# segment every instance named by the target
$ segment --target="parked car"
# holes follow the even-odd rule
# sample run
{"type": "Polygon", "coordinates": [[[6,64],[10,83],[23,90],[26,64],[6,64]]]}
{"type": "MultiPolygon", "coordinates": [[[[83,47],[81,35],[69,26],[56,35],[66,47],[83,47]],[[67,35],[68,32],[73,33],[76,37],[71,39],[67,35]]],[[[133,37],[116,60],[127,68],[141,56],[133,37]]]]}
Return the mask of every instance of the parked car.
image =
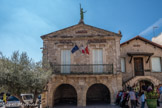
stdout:
{"type": "Polygon", "coordinates": [[[0,107],[3,107],[4,105],[3,99],[2,101],[0,98],[0,107]]]}
{"type": "Polygon", "coordinates": [[[22,100],[27,104],[33,103],[33,98],[34,98],[33,94],[21,94],[22,100]]]}
{"type": "Polygon", "coordinates": [[[19,100],[20,99],[15,98],[17,97],[11,96],[7,99],[7,103],[5,104],[6,106],[6,108],[9,108],[11,107],[14,108],[12,107],[21,108],[21,104],[19,100]]]}

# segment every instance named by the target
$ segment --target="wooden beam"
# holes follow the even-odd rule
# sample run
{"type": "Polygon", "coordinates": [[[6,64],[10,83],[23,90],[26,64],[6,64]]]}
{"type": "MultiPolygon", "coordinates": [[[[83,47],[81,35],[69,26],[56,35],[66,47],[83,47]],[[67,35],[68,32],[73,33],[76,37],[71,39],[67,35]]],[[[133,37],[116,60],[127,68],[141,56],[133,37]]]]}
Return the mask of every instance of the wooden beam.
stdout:
{"type": "Polygon", "coordinates": [[[133,56],[131,56],[129,63],[131,63],[133,56]]]}
{"type": "Polygon", "coordinates": [[[148,62],[149,61],[151,56],[149,56],[146,62],[147,64],[148,62]]]}

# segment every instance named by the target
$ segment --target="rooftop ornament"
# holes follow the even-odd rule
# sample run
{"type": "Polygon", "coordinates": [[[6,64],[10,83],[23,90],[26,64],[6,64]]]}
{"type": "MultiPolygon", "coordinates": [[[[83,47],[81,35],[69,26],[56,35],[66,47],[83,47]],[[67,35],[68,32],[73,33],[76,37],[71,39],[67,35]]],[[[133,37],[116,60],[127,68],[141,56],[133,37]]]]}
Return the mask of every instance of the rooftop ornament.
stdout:
{"type": "Polygon", "coordinates": [[[80,22],[78,23],[85,23],[83,22],[84,18],[84,13],[88,12],[87,11],[83,11],[83,7],[82,9],[81,5],[80,3],[80,22]]]}

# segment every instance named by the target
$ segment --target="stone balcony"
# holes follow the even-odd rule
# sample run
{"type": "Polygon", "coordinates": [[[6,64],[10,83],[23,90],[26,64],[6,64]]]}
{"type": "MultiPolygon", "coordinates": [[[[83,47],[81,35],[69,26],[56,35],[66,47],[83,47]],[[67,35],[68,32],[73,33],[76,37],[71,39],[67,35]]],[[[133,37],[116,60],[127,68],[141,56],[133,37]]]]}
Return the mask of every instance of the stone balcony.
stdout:
{"type": "Polygon", "coordinates": [[[80,75],[85,74],[113,74],[113,64],[60,64],[62,65],[58,64],[55,64],[51,63],[51,65],[53,69],[53,74],[82,74],[80,75]]]}

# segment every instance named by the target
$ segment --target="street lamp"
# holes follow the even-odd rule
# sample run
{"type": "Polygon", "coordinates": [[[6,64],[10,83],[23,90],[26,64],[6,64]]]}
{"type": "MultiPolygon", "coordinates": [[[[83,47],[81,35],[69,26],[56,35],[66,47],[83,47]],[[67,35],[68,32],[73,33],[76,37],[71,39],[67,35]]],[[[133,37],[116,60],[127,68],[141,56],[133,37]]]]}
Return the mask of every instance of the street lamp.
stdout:
{"type": "Polygon", "coordinates": [[[155,29],[159,27],[158,26],[154,26],[153,29],[153,37],[155,37],[155,29]]]}

